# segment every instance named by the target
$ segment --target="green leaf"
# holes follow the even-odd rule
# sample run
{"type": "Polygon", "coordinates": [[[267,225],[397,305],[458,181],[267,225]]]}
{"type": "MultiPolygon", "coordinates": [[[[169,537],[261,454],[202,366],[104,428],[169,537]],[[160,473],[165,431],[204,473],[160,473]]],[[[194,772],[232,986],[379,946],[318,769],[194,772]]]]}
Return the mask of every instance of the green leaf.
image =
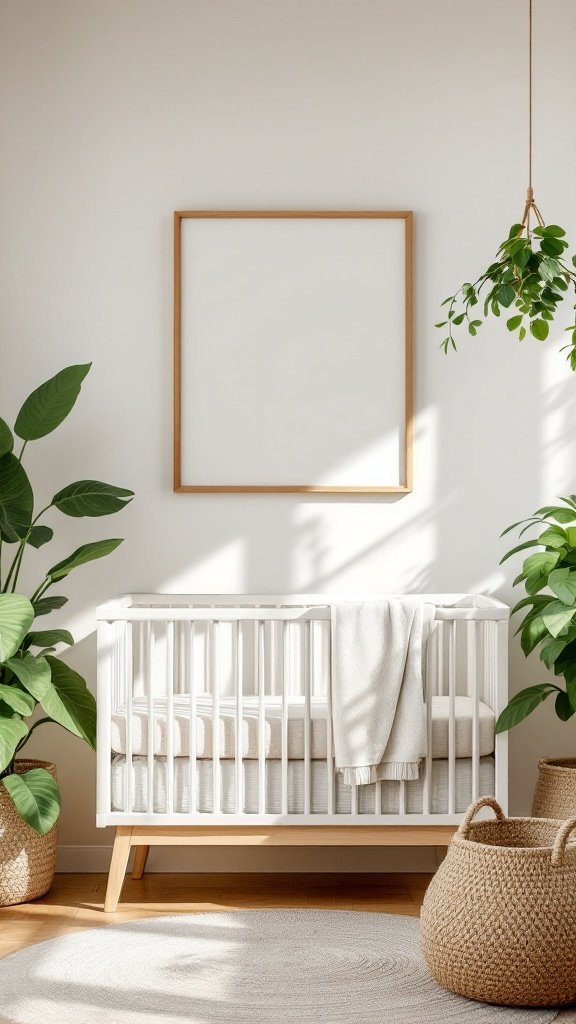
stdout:
{"type": "Polygon", "coordinates": [[[9,453],[0,458],[0,534],[4,540],[10,543],[16,542],[27,534],[31,522],[34,502],[32,489],[26,473],[20,462],[13,454],[9,453]]]}
{"type": "Polygon", "coordinates": [[[54,582],[67,576],[74,568],[91,561],[105,556],[112,552],[122,543],[122,539],[109,539],[95,542],[91,542],[81,546],[65,559],[55,565],[47,572],[47,576],[54,582]]]}
{"type": "Polygon", "coordinates": [[[542,234],[546,236],[557,237],[561,238],[565,236],[566,234],[565,230],[561,227],[557,225],[545,225],[542,229],[542,234]]]}
{"type": "Polygon", "coordinates": [[[576,612],[576,608],[572,607],[568,607],[560,601],[553,601],[542,611],[542,618],[545,625],[550,634],[554,637],[558,637],[562,632],[572,621],[576,612]]]}
{"type": "Polygon", "coordinates": [[[93,480],[82,480],[71,484],[59,491],[52,499],[52,503],[57,509],[69,516],[76,517],[94,517],[112,514],[124,508],[133,496],[133,492],[129,490],[93,480]]]}
{"type": "Polygon", "coordinates": [[[551,257],[557,257],[561,255],[566,246],[561,242],[554,238],[550,237],[550,238],[547,237],[542,239],[540,246],[542,252],[551,257]]]}
{"type": "Polygon", "coordinates": [[[534,525],[541,522],[541,520],[534,516],[529,519],[520,520],[514,523],[509,526],[504,530],[502,532],[500,536],[503,537],[513,530],[522,525],[526,523],[530,525],[534,525]]]}
{"type": "Polygon", "coordinates": [[[6,662],[17,652],[34,618],[34,610],[29,600],[24,596],[17,594],[0,594],[0,663],[6,662]]]}
{"type": "Polygon", "coordinates": [[[16,748],[19,743],[28,733],[28,728],[21,718],[16,717],[12,718],[0,718],[0,771],[3,771],[13,760],[16,748]]]}
{"type": "Polygon", "coordinates": [[[13,711],[20,715],[27,716],[31,715],[34,710],[35,702],[29,694],[24,692],[17,687],[4,684],[0,684],[0,699],[6,703],[13,711]]]}
{"type": "Polygon", "coordinates": [[[548,337],[549,329],[548,323],[542,319],[535,319],[530,324],[530,331],[534,338],[543,341],[548,337]]]}
{"type": "Polygon", "coordinates": [[[12,658],[6,663],[24,687],[37,701],[41,702],[49,689],[51,677],[51,671],[47,659],[43,657],[34,658],[30,653],[23,658],[12,658]]]}
{"type": "Polygon", "coordinates": [[[0,417],[0,457],[1,457],[12,452],[14,443],[14,439],[11,431],[7,423],[0,417]]]}
{"type": "Polygon", "coordinates": [[[542,608],[547,604],[551,603],[554,599],[550,596],[546,595],[538,595],[522,598],[511,610],[511,616],[526,606],[531,605],[535,608],[542,608]]]}
{"type": "Polygon", "coordinates": [[[69,645],[73,645],[74,641],[72,635],[68,630],[62,629],[49,629],[45,630],[29,632],[25,642],[26,648],[34,646],[41,647],[61,643],[69,645]]]}
{"type": "Polygon", "coordinates": [[[45,835],[52,829],[59,815],[61,803],[60,795],[57,783],[50,773],[42,768],[35,768],[21,774],[12,774],[1,780],[23,820],[35,831],[41,835],[45,835]]]}
{"type": "Polygon", "coordinates": [[[521,691],[512,699],[497,720],[495,731],[498,734],[508,730],[518,724],[531,714],[557,688],[551,684],[542,684],[538,686],[529,687],[521,691]]]}
{"type": "Polygon", "coordinates": [[[70,366],[62,370],[35,390],[25,401],[17,417],[15,425],[15,433],[23,440],[30,441],[42,438],[57,428],[72,410],[80,391],[81,385],[91,367],[89,363],[70,366]]]}
{"type": "Polygon", "coordinates": [[[538,610],[528,615],[523,622],[521,628],[521,646],[524,653],[527,657],[547,634],[547,629],[542,616],[538,610]]]}
{"type": "Polygon", "coordinates": [[[49,656],[47,660],[50,666],[52,675],[51,684],[41,702],[43,709],[55,721],[71,732],[85,740],[94,750],[96,745],[96,705],[94,697],[87,688],[85,680],[77,673],[59,659],[49,656]]]}
{"type": "Polygon", "coordinates": [[[544,546],[556,548],[564,547],[566,544],[570,545],[571,543],[566,532],[560,526],[549,526],[538,538],[538,542],[544,546]]]}
{"type": "Polygon", "coordinates": [[[61,608],[67,603],[68,599],[67,597],[54,595],[50,597],[45,597],[38,599],[33,602],[34,615],[37,617],[48,614],[53,611],[61,608]]]}
{"type": "Polygon", "coordinates": [[[509,331],[513,331],[517,329],[520,325],[523,319],[522,315],[515,315],[507,320],[507,327],[509,331]]]}
{"type": "Polygon", "coordinates": [[[566,679],[566,687],[567,693],[572,707],[576,712],[576,677],[572,677],[571,679],[566,679]]]}
{"type": "Polygon", "coordinates": [[[542,645],[540,652],[540,658],[549,670],[552,670],[556,661],[564,649],[571,640],[566,638],[558,638],[548,637],[542,645]]]}
{"type": "Polygon", "coordinates": [[[50,541],[53,537],[53,530],[46,526],[38,525],[31,528],[26,542],[37,549],[50,541]]]}
{"type": "Polygon", "coordinates": [[[523,225],[520,223],[516,223],[511,226],[509,231],[508,238],[510,240],[514,238],[520,234],[523,229],[523,225]]]}
{"type": "Polygon", "coordinates": [[[563,721],[567,721],[574,715],[575,711],[566,692],[561,692],[557,694],[555,702],[555,710],[558,717],[563,721]]]}
{"type": "Polygon", "coordinates": [[[541,545],[540,539],[533,539],[528,541],[527,541],[520,544],[510,550],[504,555],[500,561],[500,564],[502,564],[511,557],[515,554],[527,548],[541,545]]]}
{"type": "Polygon", "coordinates": [[[497,294],[498,302],[506,308],[510,306],[516,297],[516,293],[513,287],[509,284],[505,284],[500,287],[497,294]]]}
{"type": "Polygon", "coordinates": [[[526,329],[525,327],[521,327],[519,333],[519,341],[523,341],[526,336],[526,329]]]}
{"type": "Polygon", "coordinates": [[[559,559],[559,552],[555,551],[551,552],[545,551],[530,555],[523,563],[523,572],[527,575],[535,573],[543,573],[548,574],[554,569],[559,559]]]}
{"type": "Polygon", "coordinates": [[[574,605],[576,598],[576,571],[572,571],[567,568],[560,568],[552,571],[549,576],[548,581],[548,586],[565,605],[574,605]]]}

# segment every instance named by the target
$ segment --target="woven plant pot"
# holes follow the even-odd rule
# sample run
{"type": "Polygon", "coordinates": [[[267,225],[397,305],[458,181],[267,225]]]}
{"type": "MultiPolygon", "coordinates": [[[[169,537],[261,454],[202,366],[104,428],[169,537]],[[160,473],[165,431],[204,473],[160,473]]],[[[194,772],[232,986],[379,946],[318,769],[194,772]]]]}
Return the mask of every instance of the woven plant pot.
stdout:
{"type": "Polygon", "coordinates": [[[576,816],[565,822],[530,818],[506,818],[496,800],[485,796],[470,807],[426,893],[421,916],[421,932],[425,958],[435,979],[448,990],[472,999],[495,1004],[526,1006],[561,1006],[576,1001],[576,844],[567,842],[576,825],[576,816]],[[471,822],[476,812],[483,806],[493,807],[498,820],[471,822]]]}
{"type": "Polygon", "coordinates": [[[576,759],[564,758],[544,759],[539,762],[539,775],[535,790],[532,811],[533,816],[540,818],[553,818],[563,820],[576,815],[576,759]]]}
{"type": "MultiPolygon", "coordinates": [[[[46,894],[54,877],[57,839],[57,824],[45,835],[39,835],[21,818],[4,786],[0,785],[0,906],[8,906],[29,901],[46,894]]],[[[46,768],[55,779],[56,771],[54,764],[37,760],[17,760],[13,769],[18,775],[34,768],[46,768]]]]}

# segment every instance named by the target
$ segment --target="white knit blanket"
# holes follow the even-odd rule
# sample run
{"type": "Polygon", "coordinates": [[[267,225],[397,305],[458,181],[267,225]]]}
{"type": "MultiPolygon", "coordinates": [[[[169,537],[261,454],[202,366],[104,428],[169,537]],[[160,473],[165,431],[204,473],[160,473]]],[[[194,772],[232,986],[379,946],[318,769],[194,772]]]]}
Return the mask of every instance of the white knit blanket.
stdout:
{"type": "Polygon", "coordinates": [[[426,736],[423,670],[426,644],[434,616],[434,606],[401,598],[380,602],[342,603],[332,607],[332,712],[336,769],[343,773],[346,784],[368,785],[382,779],[409,780],[418,779],[420,761],[426,754],[426,736]]]}

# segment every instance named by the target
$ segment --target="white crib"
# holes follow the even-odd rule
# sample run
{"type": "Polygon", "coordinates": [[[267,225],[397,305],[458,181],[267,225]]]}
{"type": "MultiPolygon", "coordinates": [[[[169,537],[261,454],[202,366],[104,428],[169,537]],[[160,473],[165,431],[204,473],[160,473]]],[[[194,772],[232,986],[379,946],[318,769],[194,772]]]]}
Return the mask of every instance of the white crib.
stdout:
{"type": "MultiPolygon", "coordinates": [[[[116,909],[131,847],[136,846],[134,877],[142,876],[150,845],[186,844],[347,845],[447,845],[467,805],[480,795],[491,794],[507,809],[507,734],[495,736],[495,719],[507,702],[508,607],[483,595],[420,595],[436,607],[434,630],[428,643],[425,698],[429,750],[417,782],[386,781],[368,786],[344,786],[334,767],[330,698],[330,608],[339,598],[322,595],[270,596],[226,595],[129,595],[98,608],[98,691],[97,826],[117,826],[105,908],[116,909]]],[[[378,595],[347,595],[345,600],[380,600],[378,595]]]]}

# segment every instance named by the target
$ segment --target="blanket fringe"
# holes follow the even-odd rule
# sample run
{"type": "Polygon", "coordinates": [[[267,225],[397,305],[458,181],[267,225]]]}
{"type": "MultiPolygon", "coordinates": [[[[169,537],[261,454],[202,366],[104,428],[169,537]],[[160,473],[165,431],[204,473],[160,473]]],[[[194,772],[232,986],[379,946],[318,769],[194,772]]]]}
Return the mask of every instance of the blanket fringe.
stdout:
{"type": "Polygon", "coordinates": [[[388,780],[397,781],[413,781],[419,779],[419,762],[381,762],[380,764],[366,766],[337,768],[338,772],[342,774],[344,785],[368,785],[380,781],[388,780]]]}

